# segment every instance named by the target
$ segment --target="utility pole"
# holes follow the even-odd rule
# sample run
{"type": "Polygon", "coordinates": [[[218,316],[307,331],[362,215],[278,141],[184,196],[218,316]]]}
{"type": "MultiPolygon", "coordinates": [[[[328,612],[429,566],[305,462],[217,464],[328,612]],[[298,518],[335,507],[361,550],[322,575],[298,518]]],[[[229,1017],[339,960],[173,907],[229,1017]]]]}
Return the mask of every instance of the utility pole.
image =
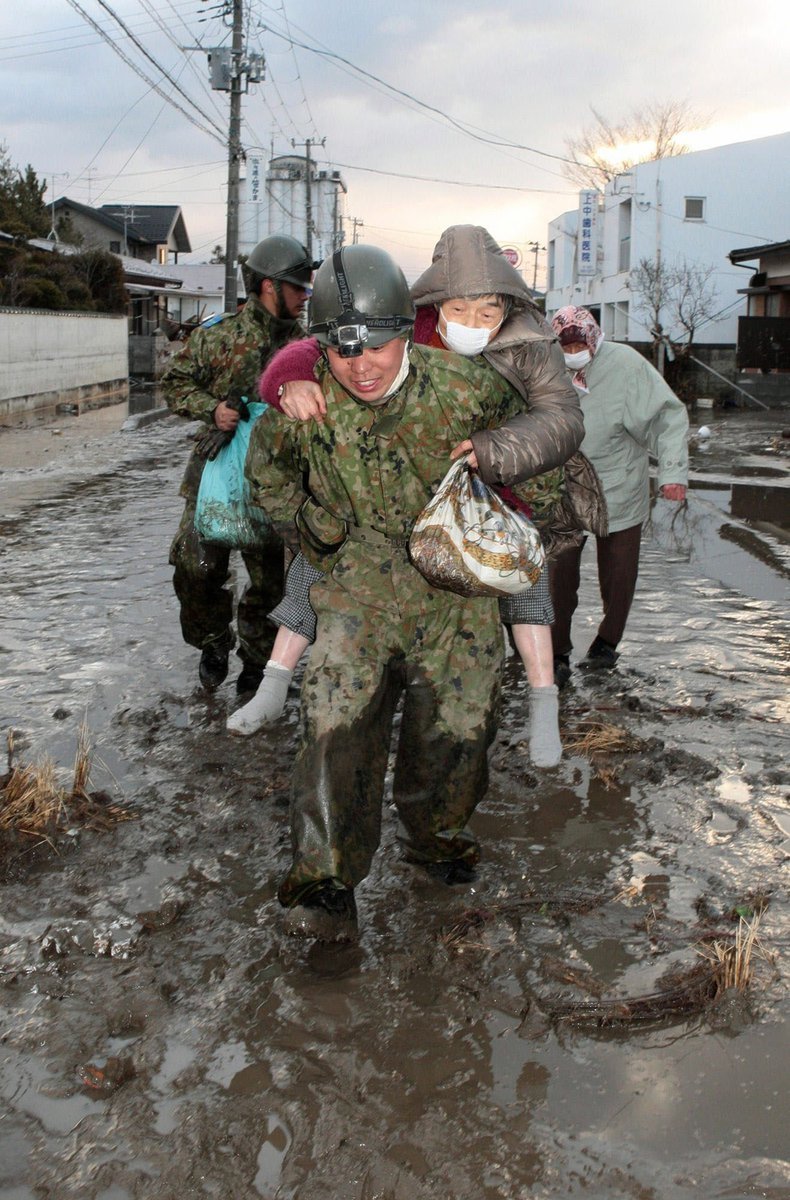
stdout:
{"type": "Polygon", "coordinates": [[[538,253],[541,251],[545,251],[546,247],[541,245],[536,241],[532,241],[527,243],[534,255],[533,279],[532,286],[532,291],[536,291],[536,280],[537,275],[538,253]]]}
{"type": "Polygon", "coordinates": [[[364,221],[355,217],[350,218],[353,227],[352,236],[352,244],[356,245],[359,241],[358,228],[364,228],[364,221]]]}
{"type": "Polygon", "coordinates": [[[293,149],[302,144],[305,148],[305,156],[306,160],[305,171],[305,221],[306,225],[305,236],[305,243],[308,259],[312,259],[312,238],[313,224],[312,201],[312,163],[310,155],[311,146],[317,144],[323,147],[326,139],[322,138],[318,143],[309,138],[303,143],[298,143],[292,138],[291,143],[293,149]]]}
{"type": "Polygon", "coordinates": [[[230,71],[230,111],[228,149],[227,212],[225,263],[225,312],[232,313],[236,311],[239,216],[239,185],[242,150],[240,139],[241,122],[242,68],[243,40],[243,0],[233,0],[231,64],[230,71]]]}
{"type": "MultiPolygon", "coordinates": [[[[222,18],[231,17],[232,38],[231,47],[216,47],[208,50],[208,59],[211,90],[230,92],[230,109],[228,139],[228,166],[225,265],[225,312],[236,312],[239,233],[239,194],[240,168],[244,153],[241,143],[241,90],[248,91],[250,83],[259,83],[264,77],[264,58],[262,54],[245,53],[243,37],[243,0],[222,0],[222,18]]],[[[206,52],[206,46],[182,46],[181,50],[198,50],[206,52]]]]}

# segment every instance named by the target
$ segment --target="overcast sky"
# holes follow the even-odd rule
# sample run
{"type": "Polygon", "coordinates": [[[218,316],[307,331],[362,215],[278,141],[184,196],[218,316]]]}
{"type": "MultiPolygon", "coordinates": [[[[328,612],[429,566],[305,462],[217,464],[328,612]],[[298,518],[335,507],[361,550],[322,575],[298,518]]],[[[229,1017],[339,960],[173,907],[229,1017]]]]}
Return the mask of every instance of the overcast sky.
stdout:
{"type": "MultiPolygon", "coordinates": [[[[340,169],[348,187],[347,214],[364,221],[363,239],[389,249],[412,279],[430,260],[430,250],[445,226],[462,221],[486,225],[501,244],[521,250],[528,278],[534,261],[528,243],[545,244],[547,221],[575,204],[576,188],[561,171],[567,139],[591,123],[590,104],[615,122],[649,102],[687,101],[701,114],[707,128],[684,139],[696,149],[790,130],[787,0],[765,0],[745,8],[742,0],[686,0],[535,3],[531,0],[366,0],[245,0],[251,49],[265,54],[268,78],[244,99],[243,145],[289,152],[292,140],[327,139],[314,155],[340,169]],[[521,144],[531,150],[500,149],[455,128],[448,119],[361,77],[356,67],[492,139],[521,144]],[[287,34],[321,53],[289,45],[287,34]]],[[[85,203],[174,203],[182,206],[196,261],[205,261],[225,236],[225,152],[220,142],[172,107],[104,41],[68,0],[1,0],[0,16],[0,137],[16,165],[32,164],[40,177],[55,177],[54,192],[85,203]]],[[[228,43],[229,33],[218,18],[221,0],[79,0],[78,7],[107,31],[126,56],[205,127],[227,127],[227,94],[209,91],[206,54],[181,48],[228,43]],[[154,60],[153,64],[112,17],[117,14],[154,60]],[[174,90],[159,67],[163,67],[186,95],[174,90]]],[[[771,231],[777,240],[790,236],[789,227],[771,231]]]]}

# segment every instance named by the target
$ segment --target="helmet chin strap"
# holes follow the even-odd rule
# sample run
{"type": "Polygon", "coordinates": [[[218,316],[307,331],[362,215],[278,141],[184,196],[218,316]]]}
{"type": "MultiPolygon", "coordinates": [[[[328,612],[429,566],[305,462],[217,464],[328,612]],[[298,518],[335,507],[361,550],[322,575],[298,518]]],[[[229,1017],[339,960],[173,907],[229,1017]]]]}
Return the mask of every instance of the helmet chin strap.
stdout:
{"type": "Polygon", "coordinates": [[[277,319],[285,321],[291,319],[287,311],[283,297],[282,286],[281,281],[273,279],[271,281],[277,300],[277,308],[276,315],[277,319]]]}

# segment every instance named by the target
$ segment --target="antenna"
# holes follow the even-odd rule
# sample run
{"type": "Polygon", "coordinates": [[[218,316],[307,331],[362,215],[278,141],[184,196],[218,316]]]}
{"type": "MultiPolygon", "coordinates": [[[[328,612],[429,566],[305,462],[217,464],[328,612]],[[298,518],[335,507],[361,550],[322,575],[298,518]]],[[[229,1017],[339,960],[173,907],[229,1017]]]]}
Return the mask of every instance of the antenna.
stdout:
{"type": "Polygon", "coordinates": [[[51,227],[46,239],[56,243],[59,241],[55,225],[55,182],[57,178],[69,179],[69,172],[53,173],[49,177],[51,181],[50,185],[51,189],[51,200],[50,204],[51,212],[51,227]]]}

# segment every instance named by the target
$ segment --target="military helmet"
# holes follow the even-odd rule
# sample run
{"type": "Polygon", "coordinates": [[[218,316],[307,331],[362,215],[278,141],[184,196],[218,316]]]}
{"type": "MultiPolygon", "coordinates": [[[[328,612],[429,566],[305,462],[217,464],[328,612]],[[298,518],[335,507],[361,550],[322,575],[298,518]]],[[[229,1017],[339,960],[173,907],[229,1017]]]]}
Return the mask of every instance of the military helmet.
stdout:
{"type": "Polygon", "coordinates": [[[339,249],[324,261],[315,276],[309,310],[308,329],[321,345],[337,349],[343,358],[361,355],[365,347],[379,347],[411,328],[414,324],[415,310],[403,272],[386,252],[373,246],[358,244],[339,249]]]}
{"type": "Polygon", "coordinates": [[[286,235],[273,235],[264,239],[253,248],[246,261],[247,270],[259,278],[288,282],[298,287],[309,287],[313,271],[317,269],[320,263],[311,261],[306,248],[294,238],[286,235]]]}

